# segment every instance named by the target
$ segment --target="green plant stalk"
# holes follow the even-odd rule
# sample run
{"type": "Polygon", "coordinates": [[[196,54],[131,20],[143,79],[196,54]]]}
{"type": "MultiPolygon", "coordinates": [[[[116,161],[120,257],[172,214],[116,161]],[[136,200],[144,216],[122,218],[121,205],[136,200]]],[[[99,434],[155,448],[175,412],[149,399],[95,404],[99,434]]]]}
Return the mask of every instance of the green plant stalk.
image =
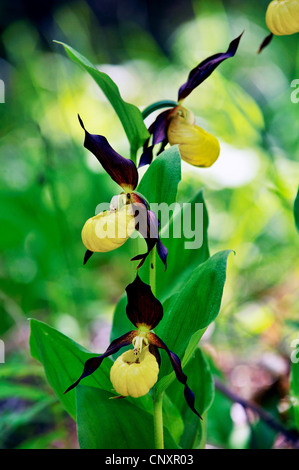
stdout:
{"type": "Polygon", "coordinates": [[[201,428],[202,432],[200,440],[198,447],[200,449],[204,449],[206,444],[207,438],[207,413],[204,413],[203,416],[203,420],[201,423],[201,428]]]}
{"type": "Polygon", "coordinates": [[[137,153],[135,149],[131,146],[130,147],[130,157],[131,161],[132,161],[136,164],[137,157],[137,153]]]}
{"type": "Polygon", "coordinates": [[[154,389],[153,400],[153,407],[154,429],[154,436],[155,448],[158,449],[164,449],[164,445],[163,424],[163,413],[162,409],[163,401],[163,392],[159,393],[155,390],[154,389]]]}
{"type": "Polygon", "coordinates": [[[178,106],[178,103],[174,101],[168,100],[163,100],[154,103],[150,105],[146,108],[143,110],[142,115],[143,119],[146,119],[150,114],[159,109],[164,108],[169,108],[178,106]]]}
{"type": "MultiPolygon", "coordinates": [[[[163,392],[158,392],[157,389],[154,389],[153,394],[153,407],[154,429],[154,440],[156,449],[164,449],[163,421],[163,412],[162,408],[163,402],[163,392]]],[[[154,295],[156,290],[156,245],[152,250],[150,254],[150,281],[151,289],[154,295]]]]}

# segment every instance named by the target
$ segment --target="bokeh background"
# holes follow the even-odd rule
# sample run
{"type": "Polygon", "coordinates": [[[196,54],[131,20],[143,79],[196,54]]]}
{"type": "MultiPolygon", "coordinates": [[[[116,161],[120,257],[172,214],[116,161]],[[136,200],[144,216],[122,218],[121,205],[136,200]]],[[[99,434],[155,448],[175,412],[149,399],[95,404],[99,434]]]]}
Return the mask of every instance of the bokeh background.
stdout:
{"type": "MultiPolygon", "coordinates": [[[[93,257],[86,266],[82,265],[84,250],[80,235],[84,222],[94,214],[96,205],[110,200],[119,189],[106,175],[94,157],[83,148],[83,135],[77,119],[78,112],[91,132],[105,135],[114,148],[124,155],[129,155],[129,147],[122,128],[110,105],[90,77],[68,59],[57,40],[70,44],[114,79],[124,99],[142,108],[159,99],[176,99],[178,87],[186,80],[189,70],[209,55],[226,50],[229,41],[245,30],[236,57],[225,62],[184,103],[196,114],[200,125],[218,137],[221,144],[221,156],[211,169],[196,169],[184,164],[179,199],[185,202],[202,187],[209,213],[209,240],[211,254],[224,248],[236,251],[229,259],[228,273],[220,315],[201,342],[215,373],[231,391],[268,411],[284,426],[290,429],[294,427],[289,385],[291,343],[299,335],[298,262],[299,240],[293,218],[293,203],[298,189],[299,173],[298,159],[299,105],[291,101],[291,82],[299,77],[298,35],[277,38],[258,56],[257,49],[268,32],[264,20],[268,1],[149,0],[59,1],[37,2],[0,0],[0,77],[5,83],[5,103],[0,105],[0,338],[5,342],[6,364],[0,364],[0,448],[78,448],[75,425],[65,412],[47,383],[42,366],[30,357],[28,342],[29,331],[28,318],[43,320],[94,352],[102,352],[108,344],[113,310],[132,274],[130,241],[114,252],[93,257]]],[[[244,448],[292,447],[291,443],[254,414],[246,413],[241,405],[216,391],[215,401],[209,413],[207,434],[209,447],[244,448]]]]}

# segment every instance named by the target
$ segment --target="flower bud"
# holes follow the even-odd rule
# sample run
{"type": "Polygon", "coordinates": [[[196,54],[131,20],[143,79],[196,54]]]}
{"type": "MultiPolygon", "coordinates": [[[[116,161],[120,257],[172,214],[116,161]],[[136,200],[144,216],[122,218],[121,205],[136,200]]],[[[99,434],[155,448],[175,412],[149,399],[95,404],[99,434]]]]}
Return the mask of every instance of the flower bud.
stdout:
{"type": "Polygon", "coordinates": [[[172,145],[179,144],[180,155],[183,160],[192,165],[200,167],[210,167],[217,159],[220,152],[220,148],[218,140],[212,135],[201,128],[195,125],[195,118],[193,113],[179,105],[171,118],[167,133],[169,143],[172,145]]]}
{"type": "Polygon", "coordinates": [[[149,391],[157,381],[158,377],[159,367],[155,356],[149,352],[149,348],[148,346],[142,349],[141,353],[136,355],[133,350],[127,351],[117,358],[110,371],[110,379],[116,392],[123,396],[130,396],[135,398],[140,397],[148,393],[149,391]]]}
{"type": "Polygon", "coordinates": [[[82,230],[81,236],[83,243],[87,249],[93,252],[106,252],[111,251],[123,245],[130,236],[135,231],[135,222],[131,203],[124,206],[119,210],[115,210],[103,212],[87,220],[82,230]]]}
{"type": "Polygon", "coordinates": [[[266,23],[269,29],[273,34],[278,35],[290,35],[299,32],[299,0],[273,0],[268,6],[266,14],[266,23]]]}

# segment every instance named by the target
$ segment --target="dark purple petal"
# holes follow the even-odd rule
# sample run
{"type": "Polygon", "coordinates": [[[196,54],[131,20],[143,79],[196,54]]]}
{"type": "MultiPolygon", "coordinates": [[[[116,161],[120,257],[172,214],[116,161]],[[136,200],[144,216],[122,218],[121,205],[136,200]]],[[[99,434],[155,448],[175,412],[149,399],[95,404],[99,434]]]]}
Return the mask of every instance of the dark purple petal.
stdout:
{"type": "Polygon", "coordinates": [[[138,183],[138,174],[137,169],[133,161],[130,160],[123,157],[112,148],[105,137],[100,135],[93,135],[88,133],[85,128],[80,116],[78,116],[81,127],[85,130],[85,135],[84,146],[94,154],[105,170],[115,182],[125,189],[135,189],[138,183]]]}
{"type": "Polygon", "coordinates": [[[77,386],[82,379],[90,375],[97,370],[102,363],[103,359],[115,353],[120,349],[132,343],[132,341],[139,331],[134,330],[114,340],[109,346],[106,351],[102,355],[88,359],[85,363],[83,372],[79,379],[70,386],[64,393],[68,392],[77,386]]]}
{"type": "Polygon", "coordinates": [[[153,213],[147,209],[147,206],[145,202],[140,196],[135,193],[132,193],[131,197],[133,205],[133,209],[135,217],[135,229],[138,230],[145,240],[147,245],[147,252],[136,256],[131,259],[133,261],[138,260],[142,260],[137,267],[138,270],[142,266],[146,258],[157,242],[158,236],[158,219],[153,219],[152,215],[153,213]]]}
{"type": "Polygon", "coordinates": [[[153,237],[151,236],[157,237],[156,242],[157,252],[160,258],[164,265],[166,271],[167,267],[167,259],[168,251],[161,241],[159,234],[158,228],[160,223],[156,215],[153,211],[148,211],[149,224],[150,228],[150,236],[153,237]]]}
{"type": "Polygon", "coordinates": [[[188,96],[191,92],[207,78],[208,78],[221,62],[229,58],[234,56],[237,50],[241,37],[243,33],[232,41],[229,46],[228,50],[224,53],[220,53],[213,55],[209,57],[203,61],[189,73],[187,82],[180,87],[178,95],[178,101],[180,101],[188,96]]]}
{"type": "Polygon", "coordinates": [[[273,38],[273,33],[271,33],[265,37],[259,48],[258,53],[259,54],[261,53],[263,49],[269,45],[273,38]]]}
{"type": "Polygon", "coordinates": [[[151,329],[155,328],[161,320],[163,316],[163,309],[162,305],[152,292],[151,287],[143,282],[137,274],[137,275],[134,281],[126,287],[128,301],[126,309],[126,312],[129,319],[137,328],[142,324],[146,325],[151,329]]]}
{"type": "Polygon", "coordinates": [[[150,353],[154,355],[157,361],[159,367],[160,369],[161,363],[161,359],[159,351],[157,347],[153,345],[151,345],[150,343],[149,348],[150,353]]]}
{"type": "Polygon", "coordinates": [[[159,151],[157,152],[157,156],[161,154],[164,150],[166,145],[167,145],[168,141],[168,138],[167,138],[163,140],[160,147],[159,151]]]}
{"type": "Polygon", "coordinates": [[[147,245],[147,252],[136,256],[131,259],[132,261],[137,260],[141,260],[137,268],[138,269],[142,266],[145,260],[155,245],[159,242],[159,249],[158,253],[166,269],[166,259],[168,251],[167,250],[162,243],[159,237],[159,222],[157,217],[155,213],[147,209],[142,202],[141,198],[134,193],[132,193],[132,200],[135,199],[137,204],[133,204],[133,208],[136,219],[136,223],[135,227],[141,234],[145,240],[147,245]],[[138,204],[137,202],[138,197],[140,202],[138,204]]]}
{"type": "Polygon", "coordinates": [[[151,164],[153,157],[153,151],[154,145],[152,145],[145,147],[144,145],[143,150],[143,152],[140,158],[139,164],[138,166],[139,168],[148,164],[151,164]]]}
{"type": "Polygon", "coordinates": [[[164,265],[166,272],[167,266],[167,260],[168,250],[163,244],[160,239],[161,238],[158,238],[157,245],[157,252],[164,265]]]}
{"type": "Polygon", "coordinates": [[[153,156],[153,149],[156,144],[162,142],[162,144],[158,154],[162,152],[168,142],[167,133],[169,122],[170,115],[175,108],[171,108],[159,114],[155,120],[150,126],[148,130],[151,135],[153,136],[152,141],[152,145],[149,145],[149,138],[145,143],[143,147],[143,152],[140,159],[139,167],[141,167],[152,162],[153,156]]]}
{"type": "MultiPolygon", "coordinates": [[[[136,211],[137,210],[140,203],[141,207],[138,209],[141,210],[141,211],[147,209],[148,205],[145,199],[140,192],[139,194],[138,191],[136,191],[131,193],[131,201],[133,205],[133,211],[135,207],[136,211]]],[[[146,214],[145,211],[144,214],[146,214]]]]}
{"type": "Polygon", "coordinates": [[[171,109],[164,111],[158,115],[156,119],[151,125],[148,130],[151,135],[153,135],[153,145],[155,145],[161,142],[166,139],[167,139],[167,130],[169,122],[169,114],[172,113],[175,108],[171,108],[171,109]]]}
{"type": "Polygon", "coordinates": [[[165,343],[156,335],[150,332],[148,336],[149,343],[159,348],[164,349],[167,353],[169,357],[178,380],[180,382],[185,386],[184,391],[184,395],[187,403],[191,410],[201,419],[203,419],[196,410],[194,406],[195,399],[194,394],[191,389],[187,385],[187,376],[183,373],[180,360],[178,356],[169,350],[165,343]]]}
{"type": "Polygon", "coordinates": [[[84,257],[83,264],[84,266],[93,254],[95,252],[89,251],[91,250],[86,250],[84,257]]]}

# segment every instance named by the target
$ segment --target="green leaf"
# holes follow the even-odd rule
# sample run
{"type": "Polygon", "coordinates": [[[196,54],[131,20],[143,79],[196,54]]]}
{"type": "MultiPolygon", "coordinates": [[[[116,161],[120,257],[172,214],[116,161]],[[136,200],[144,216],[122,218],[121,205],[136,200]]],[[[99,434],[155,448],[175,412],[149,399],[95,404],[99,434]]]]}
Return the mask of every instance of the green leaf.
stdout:
{"type": "MultiPolygon", "coordinates": [[[[154,449],[154,441],[153,416],[149,413],[138,408],[132,404],[126,399],[113,399],[109,400],[110,395],[106,392],[92,387],[78,386],[76,390],[78,424],[77,422],[78,438],[81,449],[154,449]]],[[[164,426],[165,444],[165,448],[170,449],[178,448],[168,431],[164,426]]]]}
{"type": "MultiPolygon", "coordinates": [[[[214,384],[209,365],[200,349],[197,348],[193,356],[184,369],[184,373],[188,376],[188,384],[195,396],[195,407],[205,422],[207,420],[206,413],[213,401],[214,397],[214,384]]],[[[189,408],[186,402],[183,398],[183,387],[178,381],[174,381],[167,390],[167,394],[178,408],[184,420],[184,431],[180,443],[183,448],[194,448],[198,447],[199,443],[203,444],[203,430],[202,423],[194,413],[189,408]]]]}
{"type": "Polygon", "coordinates": [[[180,153],[177,146],[172,146],[163,152],[151,163],[138,186],[138,192],[145,196],[150,203],[170,205],[176,201],[178,185],[181,179],[181,160],[180,153]]]}
{"type": "MultiPolygon", "coordinates": [[[[179,441],[184,429],[184,422],[181,414],[177,405],[170,399],[168,395],[164,394],[163,397],[163,421],[165,426],[169,431],[173,438],[174,438],[175,442],[179,442],[179,441]]],[[[180,395],[180,399],[182,398],[180,395]]]]}
{"type": "MultiPolygon", "coordinates": [[[[211,443],[217,446],[224,447],[230,447],[230,441],[234,426],[231,415],[232,402],[230,399],[215,388],[215,392],[213,401],[208,411],[207,428],[207,434],[211,443]]],[[[225,383],[225,376],[216,366],[211,357],[207,356],[206,358],[209,364],[212,375],[225,383]]]]}
{"type": "MultiPolygon", "coordinates": [[[[208,325],[215,320],[219,312],[226,275],[227,260],[230,250],[226,250],[215,254],[205,262],[195,269],[182,290],[168,298],[164,304],[164,316],[161,322],[156,329],[158,336],[165,342],[169,349],[175,353],[182,359],[189,343],[192,337],[192,349],[188,348],[188,352],[189,358],[197,343],[208,325]]],[[[158,385],[159,390],[164,389],[167,385],[167,378],[163,376],[167,374],[171,371],[170,362],[165,353],[161,369],[163,378],[158,385]]]]}
{"type": "MultiPolygon", "coordinates": [[[[247,447],[251,449],[272,449],[276,438],[277,438],[278,432],[270,427],[267,423],[266,423],[261,419],[251,425],[250,434],[248,441],[247,447]]],[[[267,407],[263,406],[263,410],[264,409],[274,416],[278,414],[277,411],[277,407],[267,407]]]]}
{"type": "MultiPolygon", "coordinates": [[[[184,369],[184,371],[188,378],[188,384],[194,393],[195,395],[195,406],[200,415],[202,415],[208,410],[212,403],[214,398],[214,384],[209,365],[204,355],[198,347],[193,354],[193,356],[184,369]]],[[[181,413],[184,414],[188,407],[187,403],[182,399],[181,395],[183,386],[176,381],[168,388],[167,393],[171,399],[176,405],[181,413]]]]}
{"type": "Polygon", "coordinates": [[[55,42],[62,45],[65,49],[68,55],[72,60],[83,68],[95,81],[101,89],[112,106],[113,107],[121,122],[131,146],[131,156],[133,158],[138,150],[149,136],[149,134],[146,128],[140,111],[136,106],[124,101],[121,96],[118,87],[108,75],[100,71],[82,55],[70,46],[62,42],[56,41],[55,42]]]}
{"type": "Polygon", "coordinates": [[[293,210],[294,212],[295,224],[298,231],[299,233],[299,189],[298,189],[296,197],[294,202],[294,206],[293,210]]]}
{"type": "Polygon", "coordinates": [[[161,232],[161,240],[168,250],[168,262],[166,271],[165,272],[162,265],[157,263],[156,278],[157,292],[158,298],[162,299],[167,297],[181,288],[188,280],[194,269],[209,258],[208,237],[208,215],[203,195],[203,191],[199,191],[196,195],[188,204],[184,204],[180,212],[170,221],[169,230],[165,227],[161,232]],[[184,231],[179,238],[166,238],[167,233],[173,234],[173,228],[178,222],[179,219],[183,228],[183,222],[187,220],[190,221],[190,228],[196,229],[197,235],[201,230],[202,236],[202,245],[196,249],[188,249],[188,243],[191,239],[186,237],[188,234],[184,231]],[[202,226],[197,227],[198,213],[199,208],[202,209],[202,226]]]}
{"type": "Polygon", "coordinates": [[[210,408],[208,413],[207,424],[207,434],[209,437],[209,441],[214,445],[222,447],[229,447],[230,440],[231,434],[233,430],[233,422],[231,417],[231,413],[232,403],[228,398],[216,390],[214,400],[210,408]]]}
{"type": "MultiPolygon", "coordinates": [[[[208,237],[208,214],[203,195],[203,191],[199,191],[190,201],[182,206],[180,211],[165,225],[161,231],[160,236],[163,243],[168,248],[167,267],[166,272],[162,263],[156,262],[156,296],[162,301],[179,290],[188,280],[194,269],[209,258],[208,237]],[[195,249],[188,248],[188,243],[193,241],[190,234],[185,230],[181,230],[179,234],[181,236],[174,237],[176,229],[173,227],[184,227],[185,224],[192,228],[192,231],[196,231],[196,235],[202,242],[201,246],[195,249]]],[[[141,277],[144,282],[149,282],[149,263],[147,260],[144,265],[140,270],[141,277]]]]}
{"type": "Polygon", "coordinates": [[[299,430],[299,362],[297,356],[295,359],[297,362],[292,361],[291,375],[290,378],[290,394],[292,398],[293,410],[294,408],[295,421],[297,429],[299,430]]]}
{"type": "MultiPolygon", "coordinates": [[[[75,419],[76,415],[75,394],[74,390],[64,395],[64,391],[81,375],[85,361],[96,355],[89,352],[81,346],[53,328],[38,320],[30,319],[31,328],[30,347],[32,356],[38,360],[43,364],[48,381],[66,410],[75,419]]],[[[99,369],[92,375],[84,379],[84,384],[96,386],[107,391],[111,391],[112,387],[110,380],[110,369],[112,362],[110,358],[106,358],[99,369]]]]}

